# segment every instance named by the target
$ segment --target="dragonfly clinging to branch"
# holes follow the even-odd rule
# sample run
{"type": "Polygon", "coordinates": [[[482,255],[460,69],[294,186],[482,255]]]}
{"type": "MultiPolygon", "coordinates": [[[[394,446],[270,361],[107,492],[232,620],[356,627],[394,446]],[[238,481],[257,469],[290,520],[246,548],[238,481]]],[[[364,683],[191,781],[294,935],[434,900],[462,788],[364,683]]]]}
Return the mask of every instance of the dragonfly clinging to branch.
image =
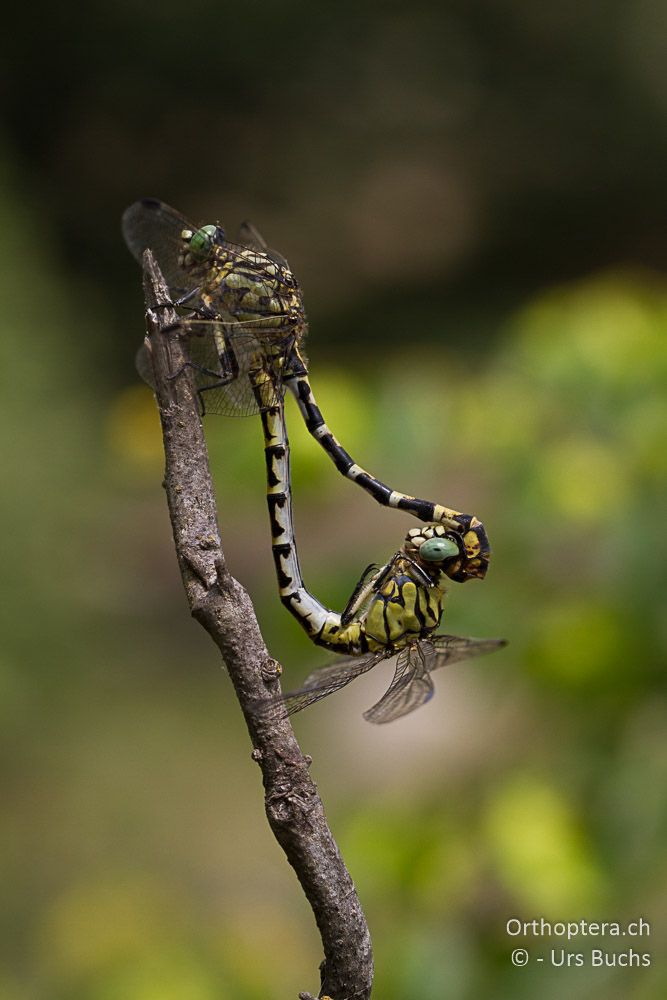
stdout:
{"type": "MultiPolygon", "coordinates": [[[[141,264],[144,249],[151,249],[170,287],[171,303],[183,314],[173,332],[186,339],[192,369],[203,412],[237,415],[255,413],[267,406],[281,405],[286,387],[293,394],[308,430],[343,475],[358,484],[380,504],[409,512],[425,522],[441,524],[459,537],[462,557],[447,566],[447,576],[459,582],[485,576],[491,551],[483,524],[473,515],[462,513],[428,500],[419,499],[388,486],[357,464],[328,428],[314,396],[302,347],[308,329],[301,290],[284,257],[269,248],[253,226],[243,225],[237,242],[230,241],[220,224],[195,227],[179,213],[159,200],[147,197],[131,205],[123,215],[123,233],[130,250],[141,264]],[[261,402],[254,391],[253,377],[260,370],[267,375],[261,402]]],[[[140,356],[138,364],[141,375],[150,381],[150,365],[140,356]]]]}

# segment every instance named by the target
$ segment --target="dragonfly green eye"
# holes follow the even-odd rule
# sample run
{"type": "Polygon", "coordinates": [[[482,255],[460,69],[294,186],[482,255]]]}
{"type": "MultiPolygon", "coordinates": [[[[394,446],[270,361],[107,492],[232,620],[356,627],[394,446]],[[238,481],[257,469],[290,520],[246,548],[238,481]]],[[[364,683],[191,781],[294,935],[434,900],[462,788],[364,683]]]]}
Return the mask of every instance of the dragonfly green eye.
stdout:
{"type": "Polygon", "coordinates": [[[426,562],[439,562],[459,555],[459,549],[456,543],[451,539],[444,537],[439,537],[435,538],[431,538],[422,543],[419,549],[419,557],[426,562]]]}
{"type": "Polygon", "coordinates": [[[210,252],[217,233],[217,227],[214,225],[206,225],[195,231],[189,239],[189,249],[192,254],[197,257],[202,258],[206,257],[210,252]]]}

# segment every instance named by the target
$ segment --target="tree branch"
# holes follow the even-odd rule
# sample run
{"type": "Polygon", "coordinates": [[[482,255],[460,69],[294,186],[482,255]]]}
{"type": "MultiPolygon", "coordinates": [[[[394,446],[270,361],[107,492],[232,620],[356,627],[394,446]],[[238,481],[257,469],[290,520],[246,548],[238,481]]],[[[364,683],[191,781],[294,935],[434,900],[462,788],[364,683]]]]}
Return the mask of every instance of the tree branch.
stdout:
{"type": "Polygon", "coordinates": [[[260,711],[260,702],[279,692],[279,666],[266,649],[248,593],[227,571],[218,528],[216,505],[196,394],[179,337],[163,331],[178,321],[174,310],[163,305],[170,301],[168,289],[150,250],[144,256],[147,335],[146,345],[151,356],[166,457],[165,486],[179,567],[192,614],[208,632],[223,656],[245,719],[253,747],[252,756],[261,768],[265,793],[265,808],[270,827],[295,871],[314,914],[321,936],[325,959],[321,967],[321,997],[370,999],[373,971],[370,935],[357,894],[326,820],[322,803],[308,771],[311,760],[302,754],[288,718],[260,711]]]}

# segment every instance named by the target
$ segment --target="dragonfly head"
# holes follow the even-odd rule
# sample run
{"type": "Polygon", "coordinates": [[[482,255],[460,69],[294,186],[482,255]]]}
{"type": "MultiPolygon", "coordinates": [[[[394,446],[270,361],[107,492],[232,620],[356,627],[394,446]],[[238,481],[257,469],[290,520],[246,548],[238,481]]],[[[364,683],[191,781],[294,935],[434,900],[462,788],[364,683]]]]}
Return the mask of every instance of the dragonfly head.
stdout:
{"type": "Polygon", "coordinates": [[[435,570],[458,582],[462,582],[474,578],[483,578],[487,571],[490,551],[484,527],[477,519],[468,515],[458,515],[455,519],[461,523],[461,530],[450,528],[438,522],[410,529],[404,544],[404,551],[430,574],[435,570]]]}
{"type": "Polygon", "coordinates": [[[212,254],[214,247],[224,244],[225,234],[221,226],[210,224],[195,230],[184,229],[181,233],[183,244],[180,260],[181,265],[186,267],[205,262],[212,254]]]}

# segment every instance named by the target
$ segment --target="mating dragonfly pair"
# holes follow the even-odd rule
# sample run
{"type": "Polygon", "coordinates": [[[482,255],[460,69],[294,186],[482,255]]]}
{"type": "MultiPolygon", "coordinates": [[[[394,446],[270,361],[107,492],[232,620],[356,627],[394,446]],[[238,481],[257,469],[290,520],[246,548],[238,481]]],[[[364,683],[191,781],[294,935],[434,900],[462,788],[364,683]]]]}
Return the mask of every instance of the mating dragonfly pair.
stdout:
{"type": "MultiPolygon", "coordinates": [[[[492,651],[504,644],[502,640],[464,638],[434,634],[441,621],[445,582],[485,577],[490,551],[484,527],[476,517],[392,489],[359,466],[330,431],[315,400],[302,347],[308,329],[300,286],[283,257],[269,248],[253,226],[243,225],[237,242],[228,241],[224,229],[216,224],[195,227],[171,207],[155,199],[143,199],[130,206],[123,215],[123,232],[129,248],[140,264],[146,249],[152,250],[170,288],[171,303],[182,314],[172,333],[184,339],[203,414],[261,415],[264,436],[273,552],[281,600],[315,643],[346,655],[346,660],[313,672],[301,690],[284,695],[276,705],[291,714],[335,692],[383,660],[398,655],[393,682],[378,703],[363,715],[369,722],[387,723],[416,709],[433,695],[432,671],[447,663],[492,651]],[[410,530],[401,548],[385,565],[366,569],[341,615],[323,606],[306,588],[301,574],[293,527],[289,451],[283,402],[286,389],[293,394],[307,428],[343,475],[357,483],[379,503],[409,512],[427,524],[410,530]]],[[[150,360],[139,352],[139,373],[151,383],[150,360]]]]}

